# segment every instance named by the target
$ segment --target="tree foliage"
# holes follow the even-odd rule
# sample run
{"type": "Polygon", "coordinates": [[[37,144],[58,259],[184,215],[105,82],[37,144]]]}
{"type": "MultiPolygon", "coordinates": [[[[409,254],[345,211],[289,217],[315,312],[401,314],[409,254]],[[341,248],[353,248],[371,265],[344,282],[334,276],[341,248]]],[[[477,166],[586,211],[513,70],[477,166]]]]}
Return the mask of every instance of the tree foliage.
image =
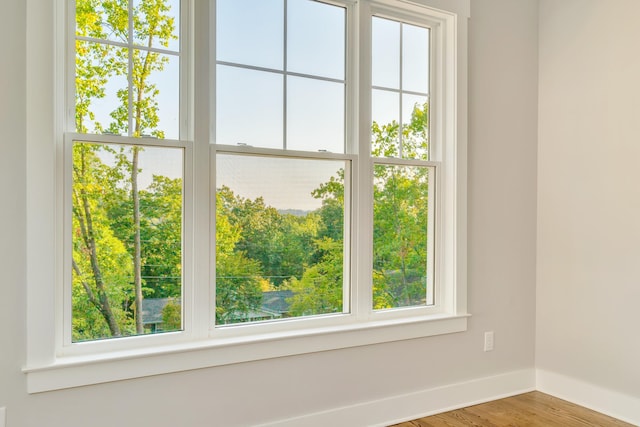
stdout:
{"type": "Polygon", "coordinates": [[[289,285],[294,295],[286,301],[290,304],[289,312],[291,316],[303,316],[341,312],[343,305],[343,244],[341,240],[336,240],[326,237],[315,242],[316,248],[319,254],[319,261],[306,269],[301,279],[293,278],[289,285]]]}

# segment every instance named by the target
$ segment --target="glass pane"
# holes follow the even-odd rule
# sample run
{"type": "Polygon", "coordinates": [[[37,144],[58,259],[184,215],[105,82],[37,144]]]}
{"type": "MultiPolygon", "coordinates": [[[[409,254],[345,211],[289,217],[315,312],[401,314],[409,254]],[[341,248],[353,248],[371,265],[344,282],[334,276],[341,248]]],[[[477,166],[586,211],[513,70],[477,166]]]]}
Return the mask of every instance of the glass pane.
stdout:
{"type": "Polygon", "coordinates": [[[283,0],[218,0],[216,12],[217,44],[217,60],[242,64],[282,70],[284,61],[284,7],[283,0]]]}
{"type": "Polygon", "coordinates": [[[402,158],[429,160],[429,149],[428,145],[429,127],[429,113],[426,95],[422,96],[403,94],[402,99],[402,119],[403,123],[402,146],[402,158]]]}
{"type": "Polygon", "coordinates": [[[134,43],[142,46],[160,48],[175,51],[179,51],[179,46],[180,0],[166,0],[160,1],[134,0],[133,4],[134,28],[134,43]]]}
{"type": "Polygon", "coordinates": [[[344,84],[297,77],[288,77],[287,98],[287,148],[294,150],[317,151],[321,150],[340,153],[344,153],[344,84]]]}
{"type": "Polygon", "coordinates": [[[344,8],[308,0],[288,0],[288,7],[287,47],[288,51],[287,62],[288,71],[289,71],[344,80],[345,68],[345,18],[346,12],[344,8]]]}
{"type": "Polygon", "coordinates": [[[383,18],[373,17],[372,20],[372,82],[373,86],[392,88],[399,89],[400,67],[400,23],[383,18]]]}
{"type": "Polygon", "coordinates": [[[402,24],[402,55],[403,59],[402,72],[403,76],[402,89],[406,91],[410,91],[419,92],[427,94],[429,90],[429,29],[406,24],[402,24]]]}
{"type": "Polygon", "coordinates": [[[400,117],[399,94],[393,91],[379,90],[372,90],[372,141],[371,154],[375,157],[399,157],[399,127],[400,117]]]}
{"type": "Polygon", "coordinates": [[[139,74],[134,71],[134,96],[133,103],[134,135],[147,135],[162,138],[179,139],[180,91],[180,71],[179,56],[167,55],[144,51],[134,50],[134,70],[150,70],[139,74]]]}
{"type": "Polygon", "coordinates": [[[225,324],[268,320],[333,313],[342,313],[345,309],[343,281],[344,211],[344,173],[346,162],[341,160],[316,160],[218,154],[217,158],[216,229],[216,324],[225,324]]]}
{"type": "Polygon", "coordinates": [[[76,93],[75,111],[76,131],[82,133],[112,133],[126,135],[128,131],[128,83],[126,75],[128,60],[127,49],[112,46],[99,43],[76,41],[76,55],[75,59],[76,69],[75,87],[76,93]]]}
{"type": "Polygon", "coordinates": [[[128,43],[128,4],[127,0],[123,0],[117,2],[75,1],[76,27],[76,35],[124,43],[128,43]]]}
{"type": "Polygon", "coordinates": [[[180,330],[182,326],[182,220],[183,198],[183,150],[179,148],[164,148],[76,142],[73,147],[72,228],[72,340],[79,341],[180,330]]]}
{"type": "Polygon", "coordinates": [[[374,165],[374,194],[373,303],[374,309],[383,309],[422,305],[432,302],[431,296],[428,302],[427,293],[432,294],[432,278],[428,276],[428,258],[434,255],[428,251],[428,232],[429,212],[428,208],[429,198],[429,184],[430,167],[383,165],[374,165]]]}
{"type": "Polygon", "coordinates": [[[217,65],[216,127],[216,143],[233,145],[242,144],[259,147],[274,148],[283,148],[283,76],[278,74],[221,65],[217,65]]]}

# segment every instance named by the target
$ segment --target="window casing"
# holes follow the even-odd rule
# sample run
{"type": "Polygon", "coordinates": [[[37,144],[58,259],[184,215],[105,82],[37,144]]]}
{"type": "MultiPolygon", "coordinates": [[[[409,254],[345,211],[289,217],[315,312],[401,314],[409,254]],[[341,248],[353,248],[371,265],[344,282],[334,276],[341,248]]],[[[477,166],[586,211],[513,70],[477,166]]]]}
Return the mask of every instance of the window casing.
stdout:
{"type": "MultiPolygon", "coordinates": [[[[33,306],[28,316],[41,319],[51,313],[55,342],[47,346],[33,346],[25,370],[29,376],[29,388],[32,392],[251,360],[466,330],[465,235],[465,168],[464,93],[464,42],[461,49],[458,15],[411,3],[391,0],[352,2],[348,0],[323,2],[345,9],[345,74],[343,80],[331,78],[344,85],[344,152],[290,150],[284,147],[216,144],[216,68],[230,64],[215,64],[216,22],[215,3],[182,1],[181,14],[180,128],[178,140],[136,138],[122,135],[76,134],[71,126],[73,114],[67,103],[63,140],[58,137],[57,177],[57,194],[69,200],[70,176],[69,160],[74,140],[100,144],[132,144],[143,147],[173,147],[184,152],[182,331],[80,343],[71,343],[69,296],[70,276],[69,255],[58,262],[55,294],[57,308],[37,314],[33,306]],[[345,181],[343,310],[330,315],[231,325],[215,325],[215,201],[217,156],[252,157],[344,163],[347,177],[345,181]],[[371,157],[371,111],[373,83],[371,77],[371,20],[381,18],[430,29],[429,80],[429,160],[371,157]],[[372,299],[374,168],[420,169],[426,171],[429,180],[428,229],[430,251],[435,254],[425,268],[431,278],[433,300],[390,310],[374,310],[372,299]],[[141,356],[154,357],[145,369],[141,356]],[[375,338],[367,331],[375,328],[375,338]]],[[[57,70],[67,76],[66,98],[71,100],[72,62],[67,51],[67,61],[58,61],[57,70]]],[[[70,240],[60,225],[53,240],[63,253],[71,253],[70,240]]],[[[60,211],[66,225],[72,220],[68,201],[60,211]]],[[[56,6],[66,12],[69,25],[69,2],[59,0],[56,6]]],[[[29,342],[38,340],[37,327],[29,326],[29,342]]],[[[58,37],[69,47],[69,30],[58,37]]],[[[465,0],[456,12],[468,13],[465,0]]]]}

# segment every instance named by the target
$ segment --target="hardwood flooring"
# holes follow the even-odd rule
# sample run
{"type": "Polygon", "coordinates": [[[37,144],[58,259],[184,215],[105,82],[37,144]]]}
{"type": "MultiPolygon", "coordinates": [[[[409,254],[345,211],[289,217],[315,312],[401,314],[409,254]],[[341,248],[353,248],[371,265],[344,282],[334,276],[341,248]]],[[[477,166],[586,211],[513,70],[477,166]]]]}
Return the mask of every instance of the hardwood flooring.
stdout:
{"type": "Polygon", "coordinates": [[[465,427],[469,426],[482,427],[594,427],[613,427],[626,426],[633,427],[632,425],[563,400],[536,391],[440,414],[398,424],[392,427],[465,427]]]}

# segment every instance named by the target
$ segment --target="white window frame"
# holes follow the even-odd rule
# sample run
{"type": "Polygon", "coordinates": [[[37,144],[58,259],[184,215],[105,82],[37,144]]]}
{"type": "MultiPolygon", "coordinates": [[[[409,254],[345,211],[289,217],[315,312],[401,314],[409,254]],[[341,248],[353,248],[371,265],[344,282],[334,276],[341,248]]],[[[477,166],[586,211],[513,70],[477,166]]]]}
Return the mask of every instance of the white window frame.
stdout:
{"type": "MultiPolygon", "coordinates": [[[[24,369],[30,393],[284,356],[465,331],[467,326],[466,271],[466,54],[466,31],[470,0],[424,0],[413,2],[402,0],[338,0],[326,2],[348,7],[348,28],[358,31],[347,36],[347,141],[357,141],[358,148],[348,146],[346,154],[286,152],[294,157],[337,158],[351,162],[353,193],[351,199],[352,237],[345,236],[351,253],[350,280],[350,313],[215,327],[213,306],[215,267],[214,253],[209,237],[214,229],[212,195],[215,188],[215,151],[282,155],[282,151],[212,145],[215,91],[210,74],[215,71],[214,30],[208,23],[215,22],[214,1],[182,0],[192,6],[187,17],[199,31],[185,36],[194,53],[182,65],[195,77],[185,91],[187,128],[194,132],[181,133],[181,141],[149,141],[110,135],[90,136],[69,133],[68,122],[74,111],[62,107],[69,92],[65,80],[71,72],[66,50],[69,24],[64,0],[28,0],[27,25],[33,37],[28,38],[27,199],[27,358],[24,369]],[[65,210],[61,195],[65,192],[64,160],[69,157],[70,143],[64,140],[179,146],[185,148],[185,261],[187,270],[183,294],[185,331],[71,344],[64,335],[65,275],[65,210]],[[370,22],[374,14],[431,28],[432,45],[431,62],[431,141],[435,141],[432,162],[437,174],[436,242],[437,300],[436,306],[374,311],[371,306],[372,224],[372,187],[362,183],[372,182],[373,164],[387,161],[369,158],[371,89],[370,22]]],[[[393,160],[393,164],[416,164],[409,160],[393,160]]]]}

